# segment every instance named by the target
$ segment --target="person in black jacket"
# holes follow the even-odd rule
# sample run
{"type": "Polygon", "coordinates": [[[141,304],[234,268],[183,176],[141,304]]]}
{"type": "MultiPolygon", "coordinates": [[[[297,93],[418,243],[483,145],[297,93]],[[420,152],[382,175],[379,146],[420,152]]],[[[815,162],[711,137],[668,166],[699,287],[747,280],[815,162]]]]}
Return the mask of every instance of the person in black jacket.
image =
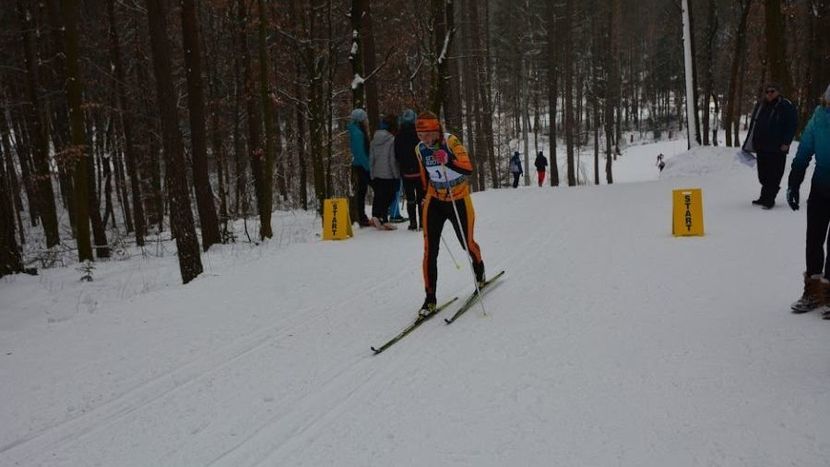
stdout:
{"type": "Polygon", "coordinates": [[[416,231],[423,227],[422,222],[418,222],[422,215],[421,208],[424,197],[424,191],[420,176],[420,167],[415,150],[420,141],[415,128],[417,115],[412,109],[405,109],[401,116],[399,131],[395,139],[395,155],[400,169],[407,206],[409,221],[408,231],[416,231]]]}
{"type": "Polygon", "coordinates": [[[513,177],[513,188],[517,188],[519,183],[519,179],[523,172],[521,163],[520,154],[518,151],[515,151],[509,162],[510,171],[513,177]]]}
{"type": "Polygon", "coordinates": [[[773,207],[786,166],[786,157],[797,128],[797,112],[794,105],[780,94],[780,87],[773,82],[764,87],[765,96],[755,105],[750,131],[743,149],[757,154],[757,167],[759,181],[762,185],[760,197],[751,203],[762,206],[765,210],[773,207]]]}
{"type": "Polygon", "coordinates": [[[542,188],[546,173],[546,168],[548,164],[547,160],[544,156],[542,151],[538,151],[538,153],[535,162],[535,166],[537,170],[538,180],[538,186],[542,188]]]}

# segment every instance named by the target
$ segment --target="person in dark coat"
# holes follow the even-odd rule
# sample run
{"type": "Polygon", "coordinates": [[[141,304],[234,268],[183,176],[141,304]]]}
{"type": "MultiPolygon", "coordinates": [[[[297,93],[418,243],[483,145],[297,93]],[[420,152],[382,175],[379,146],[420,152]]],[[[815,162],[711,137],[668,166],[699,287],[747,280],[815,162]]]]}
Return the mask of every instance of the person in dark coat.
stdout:
{"type": "Polygon", "coordinates": [[[535,166],[537,171],[538,179],[538,186],[542,188],[545,177],[546,169],[548,162],[544,156],[542,151],[539,151],[536,158],[535,162],[535,166]]]}
{"type": "Polygon", "coordinates": [[[518,188],[519,178],[523,173],[520,156],[520,152],[516,151],[511,158],[509,163],[510,171],[513,176],[513,188],[518,188]]]}
{"type": "Polygon", "coordinates": [[[749,152],[755,152],[757,156],[757,167],[759,181],[762,187],[760,197],[751,203],[762,206],[765,210],[773,207],[786,166],[786,157],[797,128],[797,111],[794,105],[780,94],[780,87],[774,83],[769,83],[764,90],[764,96],[755,106],[748,136],[743,149],[749,152]]]}
{"type": "Polygon", "coordinates": [[[409,221],[408,231],[416,231],[424,226],[421,220],[421,208],[425,194],[420,177],[420,167],[415,150],[420,142],[418,138],[415,126],[417,115],[412,109],[407,109],[402,113],[399,131],[395,139],[395,157],[398,163],[402,179],[409,221]]]}
{"type": "Polygon", "coordinates": [[[824,104],[816,109],[802,134],[798,150],[792,164],[788,182],[787,201],[792,210],[799,210],[800,187],[811,160],[815,155],[815,167],[811,181],[811,186],[807,203],[807,225],[805,254],[806,258],[806,270],[804,274],[804,291],[802,297],[790,307],[794,313],[804,313],[820,308],[824,319],[830,319],[830,238],[827,233],[830,222],[830,85],[823,95],[824,104]],[[823,249],[826,243],[829,249],[823,249]]]}

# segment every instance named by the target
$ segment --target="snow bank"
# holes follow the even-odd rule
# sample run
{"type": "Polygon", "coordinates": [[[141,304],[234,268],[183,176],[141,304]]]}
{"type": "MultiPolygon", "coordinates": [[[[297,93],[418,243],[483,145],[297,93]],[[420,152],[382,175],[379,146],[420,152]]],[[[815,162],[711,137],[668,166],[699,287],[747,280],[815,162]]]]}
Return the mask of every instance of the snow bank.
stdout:
{"type": "Polygon", "coordinates": [[[715,174],[732,174],[738,172],[744,172],[754,169],[744,161],[738,153],[738,148],[728,147],[723,148],[697,147],[667,160],[666,166],[660,176],[661,179],[695,176],[703,176],[715,174]]]}

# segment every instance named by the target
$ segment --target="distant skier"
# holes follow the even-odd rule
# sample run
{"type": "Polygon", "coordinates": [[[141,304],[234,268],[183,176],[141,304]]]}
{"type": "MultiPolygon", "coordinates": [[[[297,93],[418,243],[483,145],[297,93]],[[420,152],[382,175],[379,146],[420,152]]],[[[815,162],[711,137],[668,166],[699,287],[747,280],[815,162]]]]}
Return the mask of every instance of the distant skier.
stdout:
{"type": "Polygon", "coordinates": [[[513,176],[513,188],[518,188],[519,178],[523,173],[520,156],[520,152],[516,151],[511,158],[509,163],[510,165],[510,171],[513,176]]]}
{"type": "Polygon", "coordinates": [[[661,152],[657,157],[656,165],[661,173],[665,166],[664,156],[661,152]]]}
{"type": "Polygon", "coordinates": [[[544,156],[542,151],[539,151],[536,158],[535,162],[535,166],[537,171],[538,179],[538,186],[542,187],[545,179],[546,169],[548,162],[544,156]]]}
{"type": "Polygon", "coordinates": [[[417,116],[416,128],[420,142],[416,148],[420,169],[421,180],[426,193],[422,213],[424,243],[423,268],[426,297],[419,313],[423,317],[434,312],[436,307],[437,258],[444,221],[450,221],[458,239],[471,258],[476,280],[481,285],[485,280],[485,270],[480,248],[474,239],[475,212],[470,194],[468,178],[473,173],[473,166],[466,150],[457,137],[449,133],[444,134],[436,114],[426,111],[417,116]]]}
{"type": "Polygon", "coordinates": [[[807,204],[806,261],[806,270],[804,274],[804,289],[802,297],[791,306],[793,313],[804,313],[820,308],[824,319],[830,319],[830,251],[825,252],[824,243],[830,244],[827,231],[830,224],[830,85],[823,95],[823,106],[818,106],[802,134],[798,150],[792,163],[788,182],[787,201],[792,210],[799,210],[799,189],[811,159],[815,154],[816,163],[811,182],[811,187],[807,204]]]}

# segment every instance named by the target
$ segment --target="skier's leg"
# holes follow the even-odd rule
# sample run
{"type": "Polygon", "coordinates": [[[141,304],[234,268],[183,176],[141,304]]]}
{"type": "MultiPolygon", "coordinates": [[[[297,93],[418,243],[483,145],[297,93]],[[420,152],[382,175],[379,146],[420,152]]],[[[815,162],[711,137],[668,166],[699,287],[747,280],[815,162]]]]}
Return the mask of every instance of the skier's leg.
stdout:
{"type": "Polygon", "coordinates": [[[470,195],[455,201],[456,207],[461,225],[458,225],[454,215],[450,217],[454,230],[459,241],[470,256],[476,277],[479,282],[484,281],[484,266],[480,248],[474,238],[475,212],[470,195]],[[463,228],[464,235],[461,234],[463,228]],[[466,245],[463,243],[466,239],[466,245]]]}
{"type": "Polygon", "coordinates": [[[442,228],[446,218],[440,210],[441,201],[435,201],[432,197],[427,197],[424,203],[422,217],[424,224],[424,253],[422,263],[425,289],[427,300],[435,304],[437,276],[437,258],[439,250],[442,228]]]}

